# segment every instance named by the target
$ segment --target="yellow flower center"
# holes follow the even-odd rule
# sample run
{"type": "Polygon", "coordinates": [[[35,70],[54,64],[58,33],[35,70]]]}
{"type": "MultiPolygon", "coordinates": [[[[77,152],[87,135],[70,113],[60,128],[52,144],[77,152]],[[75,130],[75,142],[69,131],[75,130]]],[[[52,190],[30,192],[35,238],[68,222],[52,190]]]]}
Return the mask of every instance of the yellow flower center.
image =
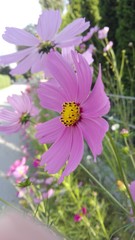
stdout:
{"type": "Polygon", "coordinates": [[[79,120],[81,115],[80,110],[80,106],[74,102],[65,102],[63,105],[63,109],[61,113],[61,116],[60,121],[66,126],[72,126],[76,124],[79,120]]]}

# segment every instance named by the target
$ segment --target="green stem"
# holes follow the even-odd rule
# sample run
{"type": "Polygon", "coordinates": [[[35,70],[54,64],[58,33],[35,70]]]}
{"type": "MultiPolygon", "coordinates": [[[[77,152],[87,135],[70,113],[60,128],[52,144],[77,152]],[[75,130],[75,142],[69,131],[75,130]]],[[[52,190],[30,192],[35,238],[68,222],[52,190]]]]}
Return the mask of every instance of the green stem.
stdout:
{"type": "Polygon", "coordinates": [[[81,168],[85,171],[96,184],[107,194],[105,195],[108,195],[110,199],[118,205],[125,213],[129,215],[129,212],[122,206],[118,200],[114,197],[113,196],[99,181],[86,169],[84,165],[80,164],[81,168]]]}
{"type": "Polygon", "coordinates": [[[116,158],[119,168],[119,169],[121,176],[122,179],[126,187],[127,192],[130,198],[131,202],[134,215],[135,215],[135,205],[131,194],[128,186],[128,182],[125,174],[121,163],[121,159],[118,152],[117,148],[109,132],[108,131],[107,135],[110,140],[110,142],[112,146],[115,158],[116,158]]]}
{"type": "Polygon", "coordinates": [[[126,137],[124,137],[125,145],[128,147],[129,151],[129,156],[131,160],[132,164],[135,170],[135,162],[131,152],[130,151],[128,142],[126,137]]]}
{"type": "Polygon", "coordinates": [[[19,211],[20,210],[5,200],[1,198],[0,197],[0,201],[6,205],[10,207],[15,209],[15,210],[19,211]]]}

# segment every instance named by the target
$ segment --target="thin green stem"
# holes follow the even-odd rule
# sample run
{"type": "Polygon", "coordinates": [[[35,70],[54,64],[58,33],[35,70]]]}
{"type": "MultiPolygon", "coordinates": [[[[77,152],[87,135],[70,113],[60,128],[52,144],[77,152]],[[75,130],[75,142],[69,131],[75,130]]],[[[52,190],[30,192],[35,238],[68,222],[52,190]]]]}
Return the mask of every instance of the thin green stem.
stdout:
{"type": "Polygon", "coordinates": [[[15,209],[15,210],[19,211],[18,207],[17,209],[16,207],[5,200],[1,198],[0,197],[0,201],[6,205],[10,207],[15,209]]]}
{"type": "Polygon", "coordinates": [[[86,169],[84,165],[80,164],[81,168],[85,171],[96,184],[106,193],[106,196],[107,194],[109,198],[116,204],[118,205],[116,206],[120,206],[118,207],[122,209],[121,210],[125,212],[125,213],[129,215],[129,213],[121,204],[118,200],[114,197],[113,196],[99,181],[86,169]]]}
{"type": "Polygon", "coordinates": [[[122,179],[126,187],[126,189],[131,201],[132,207],[134,214],[135,216],[135,205],[131,194],[128,186],[128,182],[126,176],[124,172],[124,170],[122,166],[121,159],[118,152],[117,148],[109,132],[108,131],[107,135],[110,140],[110,142],[112,146],[115,158],[116,158],[119,168],[119,169],[121,176],[122,179]]]}

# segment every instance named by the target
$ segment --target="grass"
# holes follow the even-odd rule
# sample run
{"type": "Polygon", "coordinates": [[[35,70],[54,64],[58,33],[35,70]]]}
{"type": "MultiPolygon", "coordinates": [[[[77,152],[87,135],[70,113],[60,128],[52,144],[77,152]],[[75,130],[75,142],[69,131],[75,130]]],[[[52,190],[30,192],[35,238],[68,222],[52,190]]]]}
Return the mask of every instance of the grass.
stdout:
{"type": "Polygon", "coordinates": [[[1,75],[0,73],[0,89],[2,89],[8,87],[10,84],[10,77],[7,75],[1,75]]]}

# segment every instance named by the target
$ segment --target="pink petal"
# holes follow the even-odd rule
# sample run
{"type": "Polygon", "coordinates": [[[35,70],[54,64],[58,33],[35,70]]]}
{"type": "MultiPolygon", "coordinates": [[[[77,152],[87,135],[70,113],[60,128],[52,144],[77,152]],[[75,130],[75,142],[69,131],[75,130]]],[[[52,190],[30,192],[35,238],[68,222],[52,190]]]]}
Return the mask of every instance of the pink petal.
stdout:
{"type": "Polygon", "coordinates": [[[67,101],[75,101],[76,99],[78,85],[77,84],[76,76],[72,68],[68,63],[59,53],[55,52],[50,52],[48,55],[47,61],[46,63],[48,70],[50,73],[56,80],[63,89],[65,93],[67,101]]]}
{"type": "Polygon", "coordinates": [[[61,130],[61,135],[57,141],[51,146],[49,150],[42,155],[42,159],[41,164],[42,165],[46,164],[45,170],[46,170],[51,174],[56,173],[65,165],[66,161],[67,160],[70,153],[71,146],[72,140],[72,128],[65,128],[62,132],[61,130]]]}
{"type": "Polygon", "coordinates": [[[26,109],[26,105],[25,107],[24,103],[22,99],[22,96],[16,95],[15,94],[11,96],[8,96],[7,100],[10,104],[17,112],[21,114],[24,113],[25,113],[26,109]]]}
{"type": "Polygon", "coordinates": [[[106,132],[108,131],[109,127],[108,123],[102,118],[98,118],[94,119],[90,118],[92,119],[81,119],[81,120],[78,124],[83,133],[83,135],[90,148],[95,160],[97,155],[100,155],[102,152],[102,141],[104,137],[106,132]]]}
{"type": "Polygon", "coordinates": [[[4,120],[8,122],[13,122],[18,120],[18,116],[13,112],[6,109],[2,109],[0,112],[0,119],[4,120]]]}
{"type": "Polygon", "coordinates": [[[77,46],[81,43],[82,43],[82,36],[78,36],[70,39],[68,39],[62,42],[58,43],[56,43],[56,46],[62,48],[64,47],[77,46]]]}
{"type": "Polygon", "coordinates": [[[17,67],[13,69],[10,73],[13,75],[20,74],[22,74],[28,71],[32,66],[35,61],[36,61],[37,54],[35,51],[33,52],[20,62],[18,63],[17,67]]]}
{"type": "Polygon", "coordinates": [[[130,192],[132,196],[134,203],[135,201],[135,181],[132,181],[130,185],[130,189],[129,187],[130,191],[130,192]]]}
{"type": "Polygon", "coordinates": [[[104,87],[101,76],[101,66],[99,69],[99,74],[97,80],[93,89],[89,96],[82,106],[83,112],[85,117],[99,117],[104,115],[108,112],[110,108],[110,104],[109,99],[106,94],[104,90],[104,87]]]}
{"type": "Polygon", "coordinates": [[[91,65],[92,64],[94,60],[92,56],[92,52],[91,54],[90,49],[87,49],[82,55],[86,60],[89,65],[91,65]]]}
{"type": "Polygon", "coordinates": [[[36,127],[37,133],[36,132],[36,137],[39,141],[39,142],[43,144],[46,143],[52,143],[56,141],[60,136],[62,131],[64,130],[65,126],[60,121],[60,117],[57,117],[53,119],[43,123],[39,123],[36,127]]]}
{"type": "Polygon", "coordinates": [[[90,68],[88,64],[84,58],[83,58],[81,54],[77,54],[77,53],[72,51],[72,56],[74,61],[75,67],[77,73],[78,85],[78,93],[77,100],[80,102],[84,101],[88,96],[89,94],[92,82],[92,73],[90,68]]]}
{"type": "Polygon", "coordinates": [[[42,57],[43,55],[37,52],[35,55],[35,60],[32,65],[31,69],[31,73],[36,73],[42,71],[43,71],[44,67],[42,61],[42,57]]]}
{"type": "Polygon", "coordinates": [[[12,27],[6,27],[6,31],[3,35],[3,39],[8,42],[16,45],[29,46],[33,46],[39,44],[39,40],[35,36],[28,32],[22,29],[20,29],[12,27]]]}
{"type": "Polygon", "coordinates": [[[23,59],[33,51],[33,47],[32,47],[22,50],[18,51],[18,52],[2,56],[0,56],[0,64],[7,64],[15,62],[17,62],[23,59]]]}
{"type": "Polygon", "coordinates": [[[61,24],[61,20],[60,11],[58,10],[45,10],[39,18],[38,24],[37,27],[37,31],[39,35],[42,39],[43,40],[45,41],[50,40],[50,41],[53,40],[53,39],[59,28],[61,24]]]}
{"type": "Polygon", "coordinates": [[[79,18],[75,20],[67,26],[59,33],[56,35],[55,39],[55,43],[60,44],[64,43],[65,41],[65,43],[72,39],[76,38],[74,37],[80,34],[86,30],[90,25],[90,23],[89,22],[85,22],[85,19],[83,18],[79,18]]]}
{"type": "Polygon", "coordinates": [[[38,96],[40,100],[40,103],[43,108],[46,108],[57,112],[61,112],[62,110],[62,104],[66,101],[66,97],[63,95],[62,90],[58,84],[56,85],[57,82],[53,80],[50,80],[46,83],[41,83],[37,91],[38,92],[38,96]]]}
{"type": "Polygon", "coordinates": [[[0,126],[0,131],[5,133],[12,134],[10,133],[15,133],[19,131],[21,127],[21,124],[19,123],[15,123],[12,125],[4,126],[0,126]]]}
{"type": "Polygon", "coordinates": [[[70,156],[66,167],[61,176],[59,180],[59,184],[60,183],[63,181],[65,176],[67,176],[76,169],[82,159],[83,154],[84,150],[84,146],[83,139],[82,131],[77,127],[73,127],[72,130],[73,135],[72,138],[72,144],[70,152],[70,156]]]}

